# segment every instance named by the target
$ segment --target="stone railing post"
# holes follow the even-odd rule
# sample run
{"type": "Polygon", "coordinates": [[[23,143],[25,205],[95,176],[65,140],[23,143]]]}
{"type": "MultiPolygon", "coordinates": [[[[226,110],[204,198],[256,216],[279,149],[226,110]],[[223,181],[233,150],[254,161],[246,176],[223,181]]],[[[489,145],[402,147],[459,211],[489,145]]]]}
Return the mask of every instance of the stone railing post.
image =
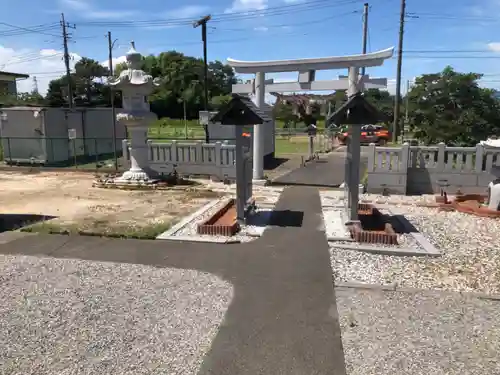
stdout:
{"type": "Polygon", "coordinates": [[[476,146],[475,159],[475,172],[477,173],[481,173],[483,170],[484,149],[484,146],[480,144],[477,144],[476,146]]]}
{"type": "Polygon", "coordinates": [[[407,173],[410,155],[410,146],[408,142],[406,142],[402,145],[401,150],[401,154],[400,164],[398,167],[398,171],[406,174],[407,173]]]}
{"type": "Polygon", "coordinates": [[[437,170],[440,172],[444,170],[445,166],[445,159],[446,147],[445,143],[441,142],[438,145],[437,170]]]}
{"type": "Polygon", "coordinates": [[[221,152],[222,146],[221,142],[217,142],[216,141],[214,150],[215,154],[215,162],[216,166],[220,166],[222,162],[221,159],[221,152]]]}
{"type": "Polygon", "coordinates": [[[376,147],[375,143],[371,143],[369,144],[368,155],[368,163],[367,172],[370,173],[370,172],[374,172],[375,168],[376,156],[376,147]]]}
{"type": "Polygon", "coordinates": [[[129,150],[129,146],[128,139],[123,139],[122,142],[122,150],[123,156],[125,161],[129,161],[130,159],[129,150]]]}
{"type": "Polygon", "coordinates": [[[177,141],[173,140],[171,143],[171,161],[174,165],[175,164],[178,162],[178,154],[177,145],[177,141]]]}
{"type": "Polygon", "coordinates": [[[197,141],[196,144],[195,148],[196,150],[195,154],[196,158],[195,162],[198,164],[202,163],[204,158],[203,157],[203,142],[201,141],[197,141]]]}

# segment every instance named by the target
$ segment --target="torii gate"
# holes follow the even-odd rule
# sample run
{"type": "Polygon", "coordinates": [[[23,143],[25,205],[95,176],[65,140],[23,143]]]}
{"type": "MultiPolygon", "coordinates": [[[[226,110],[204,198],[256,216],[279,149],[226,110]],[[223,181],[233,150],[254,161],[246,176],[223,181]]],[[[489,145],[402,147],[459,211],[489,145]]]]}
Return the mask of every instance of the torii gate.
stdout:
{"type": "MultiPolygon", "coordinates": [[[[281,93],[307,91],[323,91],[348,90],[348,97],[369,88],[387,88],[387,78],[371,78],[367,75],[359,76],[359,68],[381,66],[385,60],[393,56],[394,46],[387,49],[371,53],[358,55],[288,60],[260,61],[241,61],[228,58],[227,62],[237,73],[248,74],[255,74],[255,79],[248,83],[232,85],[232,92],[236,94],[255,94],[257,107],[263,108],[265,99],[265,93],[281,93]],[[315,72],[319,70],[332,70],[334,69],[348,69],[348,76],[341,76],[336,80],[315,81],[315,72]],[[298,72],[298,82],[282,82],[276,83],[272,80],[265,80],[265,73],[278,73],[281,72],[298,72]]],[[[264,175],[263,164],[263,157],[264,133],[261,125],[256,125],[254,129],[253,146],[253,180],[263,180],[264,175]]]]}

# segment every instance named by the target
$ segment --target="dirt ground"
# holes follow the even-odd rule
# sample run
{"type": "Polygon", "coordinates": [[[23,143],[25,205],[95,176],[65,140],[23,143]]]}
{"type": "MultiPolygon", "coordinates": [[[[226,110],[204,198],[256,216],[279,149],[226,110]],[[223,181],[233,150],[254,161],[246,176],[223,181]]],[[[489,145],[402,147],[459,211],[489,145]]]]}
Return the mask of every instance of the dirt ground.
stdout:
{"type": "Polygon", "coordinates": [[[105,189],[91,187],[95,176],[89,173],[44,172],[33,174],[18,172],[2,172],[0,174],[0,205],[2,214],[51,216],[56,217],[48,223],[62,227],[70,227],[82,230],[110,231],[114,228],[122,229],[131,228],[162,227],[166,228],[216,197],[215,193],[208,191],[198,191],[194,189],[158,191],[126,191],[114,189],[105,189]]]}

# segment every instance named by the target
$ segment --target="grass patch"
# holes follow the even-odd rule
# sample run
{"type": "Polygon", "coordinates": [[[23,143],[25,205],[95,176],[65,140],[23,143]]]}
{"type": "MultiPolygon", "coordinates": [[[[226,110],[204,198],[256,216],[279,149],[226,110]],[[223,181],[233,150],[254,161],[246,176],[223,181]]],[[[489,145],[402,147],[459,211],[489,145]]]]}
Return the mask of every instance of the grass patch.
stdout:
{"type": "Polygon", "coordinates": [[[307,154],[308,150],[308,139],[303,137],[279,138],[277,137],[275,140],[275,151],[276,155],[285,154],[307,154]]]}
{"type": "Polygon", "coordinates": [[[102,237],[130,239],[141,239],[154,240],[160,234],[171,228],[175,223],[175,219],[167,223],[157,223],[145,226],[122,225],[114,226],[109,226],[109,221],[105,220],[93,220],[93,221],[82,225],[72,224],[65,224],[53,222],[44,222],[35,224],[21,229],[22,232],[26,232],[48,234],[73,235],[95,236],[102,237]]]}

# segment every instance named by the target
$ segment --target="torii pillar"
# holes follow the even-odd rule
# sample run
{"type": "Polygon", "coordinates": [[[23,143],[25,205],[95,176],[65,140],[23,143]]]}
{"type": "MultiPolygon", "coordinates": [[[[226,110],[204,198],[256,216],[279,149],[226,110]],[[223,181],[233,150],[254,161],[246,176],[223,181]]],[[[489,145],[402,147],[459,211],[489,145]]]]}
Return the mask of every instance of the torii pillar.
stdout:
{"type": "MultiPolygon", "coordinates": [[[[265,133],[263,128],[264,124],[254,124],[253,143],[253,180],[259,181],[264,179],[264,144],[265,140],[264,137],[265,133]]],[[[264,108],[265,100],[265,95],[266,91],[265,86],[265,72],[257,72],[255,75],[255,104],[260,109],[264,108]]]]}

